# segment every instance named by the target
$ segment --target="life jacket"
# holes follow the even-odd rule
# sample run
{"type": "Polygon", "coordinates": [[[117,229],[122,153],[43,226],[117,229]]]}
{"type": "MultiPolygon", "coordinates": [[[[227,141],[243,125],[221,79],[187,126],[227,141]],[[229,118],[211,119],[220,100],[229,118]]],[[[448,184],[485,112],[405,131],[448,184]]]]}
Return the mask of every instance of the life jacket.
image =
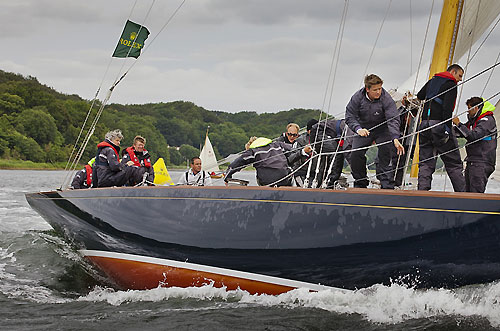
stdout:
{"type": "Polygon", "coordinates": [[[476,128],[477,125],[479,121],[483,118],[487,116],[493,116],[493,112],[492,111],[488,111],[484,113],[481,113],[476,119],[473,124],[472,123],[469,122],[467,125],[468,128],[471,129],[471,125],[472,124],[472,128],[472,129],[476,128]]]}
{"type": "MultiPolygon", "coordinates": [[[[126,151],[129,155],[131,160],[133,161],[135,166],[140,167],[142,166],[134,151],[133,147],[128,147],[126,150],[126,151]]],[[[144,165],[146,168],[150,168],[151,166],[150,160],[151,159],[148,158],[144,159],[144,165]]],[[[147,150],[143,150],[146,152],[147,152],[147,150]]]]}
{"type": "Polygon", "coordinates": [[[106,166],[106,164],[103,164],[99,159],[99,155],[102,149],[109,147],[115,152],[118,161],[119,159],[119,155],[118,150],[119,152],[119,147],[117,147],[110,143],[106,141],[103,141],[97,145],[98,149],[96,155],[95,164],[98,165],[102,165],[106,166]]]}
{"type": "MultiPolygon", "coordinates": [[[[428,86],[426,90],[426,94],[425,99],[434,101],[441,105],[443,104],[442,96],[435,97],[440,94],[440,90],[442,85],[449,80],[451,80],[457,83],[455,78],[450,72],[444,71],[446,72],[436,73],[430,81],[428,86]]],[[[427,111],[427,116],[430,117],[431,107],[431,101],[429,104],[427,111]]]]}
{"type": "Polygon", "coordinates": [[[86,173],[86,181],[87,187],[90,187],[92,183],[92,167],[88,164],[84,166],[86,173]]]}

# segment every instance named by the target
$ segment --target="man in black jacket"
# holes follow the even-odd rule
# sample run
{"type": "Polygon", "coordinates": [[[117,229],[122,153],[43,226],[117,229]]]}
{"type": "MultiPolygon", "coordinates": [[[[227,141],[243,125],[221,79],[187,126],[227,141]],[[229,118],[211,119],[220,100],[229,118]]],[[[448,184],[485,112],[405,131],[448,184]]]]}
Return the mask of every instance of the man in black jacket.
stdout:
{"type": "Polygon", "coordinates": [[[494,107],[490,102],[486,101],[479,97],[471,97],[466,103],[468,110],[468,123],[462,124],[457,117],[453,118],[453,123],[456,125],[459,135],[463,136],[467,141],[466,149],[467,153],[465,175],[466,191],[471,192],[484,193],[488,179],[495,169],[496,162],[497,132],[496,122],[493,113],[494,107]]]}
{"type": "Polygon", "coordinates": [[[464,71],[458,64],[453,64],[444,72],[438,73],[421,88],[416,97],[420,100],[425,100],[422,116],[422,121],[419,127],[420,132],[419,139],[420,148],[419,153],[420,160],[418,178],[418,190],[431,190],[432,176],[435,170],[437,158],[439,155],[445,164],[445,168],[452,183],[455,192],[463,192],[465,189],[465,180],[463,176],[463,165],[458,147],[458,141],[454,134],[451,120],[455,106],[457,91],[457,83],[461,81],[464,71]]]}
{"type": "Polygon", "coordinates": [[[98,149],[96,154],[96,158],[93,169],[93,187],[103,187],[122,186],[130,180],[136,182],[140,182],[145,171],[144,168],[133,167],[133,161],[128,161],[127,164],[120,163],[119,157],[120,143],[123,138],[123,136],[120,130],[115,130],[106,133],[105,140],[97,145],[98,149]]]}

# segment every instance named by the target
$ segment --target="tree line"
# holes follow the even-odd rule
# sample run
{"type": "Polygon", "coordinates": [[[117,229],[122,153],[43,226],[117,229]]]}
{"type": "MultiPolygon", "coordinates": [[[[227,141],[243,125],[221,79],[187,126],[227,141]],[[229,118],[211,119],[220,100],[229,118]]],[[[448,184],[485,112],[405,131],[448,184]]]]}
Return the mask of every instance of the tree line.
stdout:
{"type": "MultiPolygon", "coordinates": [[[[251,136],[277,137],[284,131],[287,123],[294,122],[303,128],[309,119],[319,117],[319,110],[311,109],[294,109],[272,113],[259,114],[254,111],[243,111],[235,113],[208,110],[187,101],[176,101],[165,103],[155,103],[136,105],[111,104],[106,106],[84,153],[82,159],[83,164],[95,155],[96,146],[109,130],[121,129],[125,137],[121,147],[131,146],[134,136],[141,135],[147,138],[146,146],[154,160],[162,156],[169,165],[183,165],[190,158],[199,154],[200,148],[204,142],[206,130],[210,126],[209,136],[218,159],[240,151],[251,136]]],[[[76,95],[69,95],[57,92],[52,88],[40,83],[35,77],[21,75],[0,70],[0,158],[52,163],[64,162],[68,159],[92,103],[76,95]]],[[[87,122],[91,123],[100,105],[97,100],[87,122]]],[[[86,136],[89,124],[81,135],[86,136]]]]}

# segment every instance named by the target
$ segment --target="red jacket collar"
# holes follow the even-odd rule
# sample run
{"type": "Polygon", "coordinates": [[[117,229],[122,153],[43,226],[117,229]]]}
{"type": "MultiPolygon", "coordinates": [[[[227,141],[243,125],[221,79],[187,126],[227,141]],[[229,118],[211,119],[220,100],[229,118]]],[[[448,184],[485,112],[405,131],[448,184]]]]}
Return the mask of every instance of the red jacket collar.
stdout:
{"type": "Polygon", "coordinates": [[[457,83],[456,79],[455,78],[450,72],[446,71],[445,72],[441,72],[434,75],[435,76],[446,78],[452,80],[456,83],[457,83]]]}

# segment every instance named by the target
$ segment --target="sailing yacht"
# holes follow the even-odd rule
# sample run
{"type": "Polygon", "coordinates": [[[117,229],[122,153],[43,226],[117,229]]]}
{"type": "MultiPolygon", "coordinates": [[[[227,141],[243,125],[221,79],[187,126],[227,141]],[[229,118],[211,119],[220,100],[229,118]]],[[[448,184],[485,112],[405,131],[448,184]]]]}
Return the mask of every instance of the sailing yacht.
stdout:
{"type": "MultiPolygon", "coordinates": [[[[161,286],[201,286],[209,284],[230,290],[241,289],[253,293],[279,294],[298,287],[316,290],[338,287],[346,289],[360,288],[379,283],[389,283],[393,279],[408,277],[420,287],[452,287],[500,280],[500,194],[493,194],[361,189],[354,188],[334,190],[293,187],[234,187],[150,186],[144,187],[101,188],[85,190],[59,190],[26,194],[29,204],[59,233],[76,246],[81,254],[123,289],[149,289],[161,286]]],[[[469,1],[445,0],[430,73],[444,70],[454,57],[450,50],[461,48],[456,38],[461,23],[470,22],[465,14],[472,15],[478,11],[468,11],[469,1]]],[[[486,29],[500,13],[500,3],[495,1],[470,1],[471,6],[480,6],[492,20],[480,19],[486,29]]],[[[478,25],[474,24],[473,29],[463,28],[465,40],[472,34],[479,39],[478,25]]],[[[211,146],[207,133],[204,145],[211,146]]],[[[213,165],[208,159],[206,166],[213,165]]]]}

